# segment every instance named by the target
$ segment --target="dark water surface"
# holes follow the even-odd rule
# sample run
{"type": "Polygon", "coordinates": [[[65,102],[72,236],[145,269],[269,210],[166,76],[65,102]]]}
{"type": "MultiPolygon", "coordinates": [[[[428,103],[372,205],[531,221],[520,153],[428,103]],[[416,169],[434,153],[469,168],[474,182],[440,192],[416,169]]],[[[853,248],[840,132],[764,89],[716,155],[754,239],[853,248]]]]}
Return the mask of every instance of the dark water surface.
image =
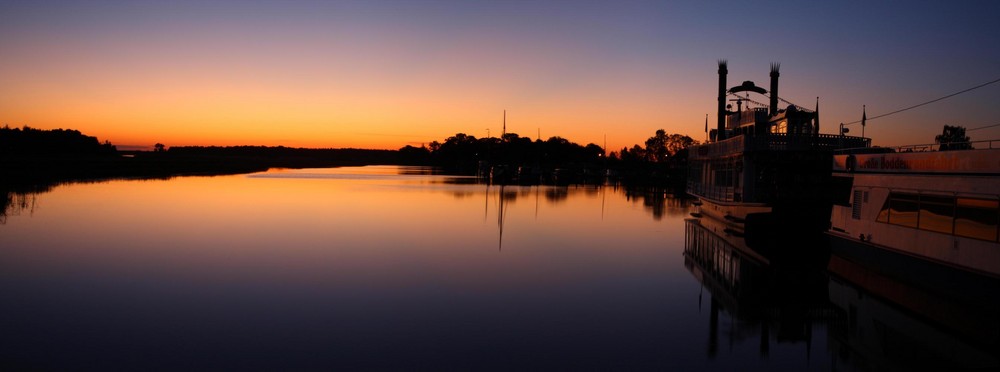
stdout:
{"type": "Polygon", "coordinates": [[[730,241],[699,224],[684,223],[693,207],[659,193],[635,193],[611,186],[490,186],[404,167],[361,167],[355,168],[280,170],[248,175],[63,185],[41,194],[14,196],[0,226],[0,357],[3,367],[19,369],[195,368],[260,369],[464,369],[879,370],[908,367],[908,359],[896,354],[917,350],[936,364],[964,367],[997,367],[996,358],[982,351],[985,344],[948,327],[947,320],[932,318],[869,293],[844,277],[856,278],[849,263],[837,266],[840,275],[821,269],[776,270],[738,252],[730,241]]]}

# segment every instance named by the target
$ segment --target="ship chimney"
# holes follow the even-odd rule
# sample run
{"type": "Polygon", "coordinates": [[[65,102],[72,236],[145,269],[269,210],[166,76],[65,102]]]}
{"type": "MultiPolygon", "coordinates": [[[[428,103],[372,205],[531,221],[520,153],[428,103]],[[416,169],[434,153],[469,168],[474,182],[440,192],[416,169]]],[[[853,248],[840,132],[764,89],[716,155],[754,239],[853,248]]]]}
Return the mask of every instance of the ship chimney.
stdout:
{"type": "Polygon", "coordinates": [[[770,82],[770,99],[769,116],[773,116],[777,114],[778,108],[778,83],[780,63],[771,63],[770,82]]]}
{"type": "Polygon", "coordinates": [[[718,64],[719,66],[718,72],[719,76],[718,97],[718,117],[716,139],[718,141],[725,139],[725,133],[726,111],[725,105],[726,101],[726,80],[728,72],[726,60],[720,60],[718,64]]]}

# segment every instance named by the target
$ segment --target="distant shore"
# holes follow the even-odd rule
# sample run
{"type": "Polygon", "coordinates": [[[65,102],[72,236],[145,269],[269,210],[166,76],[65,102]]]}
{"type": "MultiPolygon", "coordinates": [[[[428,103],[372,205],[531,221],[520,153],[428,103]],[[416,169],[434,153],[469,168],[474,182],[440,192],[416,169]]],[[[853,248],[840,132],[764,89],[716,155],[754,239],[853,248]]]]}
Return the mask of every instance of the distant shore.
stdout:
{"type": "Polygon", "coordinates": [[[68,182],[115,179],[167,178],[176,176],[241,174],[264,171],[273,168],[313,168],[372,165],[419,165],[436,166],[452,174],[478,175],[492,183],[521,184],[551,183],[558,184],[618,182],[639,186],[684,188],[686,173],[686,146],[697,142],[687,137],[659,130],[646,143],[646,147],[635,146],[610,153],[593,143],[584,146],[556,136],[544,141],[521,137],[514,133],[505,133],[502,138],[479,138],[459,133],[440,142],[434,141],[425,147],[406,146],[398,150],[293,148],[278,146],[167,146],[157,143],[152,151],[120,151],[112,144],[74,130],[61,129],[42,130],[29,127],[15,128],[0,127],[0,187],[7,190],[50,186],[68,182]]]}
{"type": "Polygon", "coordinates": [[[48,155],[10,156],[0,158],[0,166],[7,184],[53,184],[65,182],[128,178],[167,178],[177,176],[242,174],[265,171],[271,168],[309,168],[390,164],[399,163],[392,151],[374,150],[328,150],[320,155],[296,154],[277,155],[273,154],[229,154],[217,149],[214,154],[210,151],[168,152],[124,151],[114,155],[48,155]]]}

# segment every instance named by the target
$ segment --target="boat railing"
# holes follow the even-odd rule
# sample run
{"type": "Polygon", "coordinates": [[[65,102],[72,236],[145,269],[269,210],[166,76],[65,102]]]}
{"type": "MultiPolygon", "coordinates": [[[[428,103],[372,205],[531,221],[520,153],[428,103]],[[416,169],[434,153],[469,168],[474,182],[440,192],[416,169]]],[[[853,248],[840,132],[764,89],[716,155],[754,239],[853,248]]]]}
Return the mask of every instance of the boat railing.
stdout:
{"type": "Polygon", "coordinates": [[[871,142],[871,138],[825,134],[801,134],[791,135],[783,133],[770,133],[765,136],[756,138],[756,140],[753,147],[757,149],[782,150],[797,150],[801,149],[826,150],[833,150],[851,147],[869,147],[871,142]]]}
{"type": "Polygon", "coordinates": [[[739,135],[735,137],[715,142],[697,146],[695,148],[689,155],[692,158],[713,158],[742,152],[745,148],[746,136],[739,135]]]}
{"type": "MultiPolygon", "coordinates": [[[[887,153],[896,152],[900,153],[941,151],[943,144],[937,143],[932,144],[922,144],[895,146],[877,147],[859,146],[837,149],[833,151],[838,154],[847,154],[863,152],[883,152],[887,153]]],[[[1000,139],[993,139],[991,140],[984,140],[964,142],[951,142],[943,145],[950,146],[955,149],[975,150],[992,149],[1000,149],[1000,139]]]]}
{"type": "Polygon", "coordinates": [[[690,157],[695,158],[714,158],[741,153],[745,151],[764,150],[835,150],[847,148],[868,148],[872,142],[870,138],[824,134],[799,134],[791,135],[783,133],[767,133],[769,134],[755,136],[741,135],[717,142],[696,146],[690,157]]]}
{"type": "Polygon", "coordinates": [[[708,185],[691,180],[687,181],[687,189],[688,193],[715,200],[722,201],[737,201],[735,193],[736,188],[731,186],[718,186],[708,185]]]}

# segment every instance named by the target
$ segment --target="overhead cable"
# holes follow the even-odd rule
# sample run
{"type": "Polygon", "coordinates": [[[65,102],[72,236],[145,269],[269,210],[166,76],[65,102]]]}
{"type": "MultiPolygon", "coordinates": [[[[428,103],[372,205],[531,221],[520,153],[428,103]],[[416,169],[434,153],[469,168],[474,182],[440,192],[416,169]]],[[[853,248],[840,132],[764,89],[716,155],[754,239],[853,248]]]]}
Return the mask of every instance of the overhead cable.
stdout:
{"type": "MultiPolygon", "coordinates": [[[[870,121],[887,116],[906,111],[932,103],[939,101],[989,85],[1000,82],[1000,78],[993,80],[970,88],[935,99],[901,109],[884,114],[879,115],[866,118],[866,121],[870,121]]],[[[863,121],[861,120],[850,122],[842,125],[850,125],[860,123],[863,121]]]]}
{"type": "Polygon", "coordinates": [[[983,129],[1000,126],[1000,123],[996,123],[998,124],[994,124],[980,127],[970,129],[966,129],[966,132],[978,130],[983,129]]]}

